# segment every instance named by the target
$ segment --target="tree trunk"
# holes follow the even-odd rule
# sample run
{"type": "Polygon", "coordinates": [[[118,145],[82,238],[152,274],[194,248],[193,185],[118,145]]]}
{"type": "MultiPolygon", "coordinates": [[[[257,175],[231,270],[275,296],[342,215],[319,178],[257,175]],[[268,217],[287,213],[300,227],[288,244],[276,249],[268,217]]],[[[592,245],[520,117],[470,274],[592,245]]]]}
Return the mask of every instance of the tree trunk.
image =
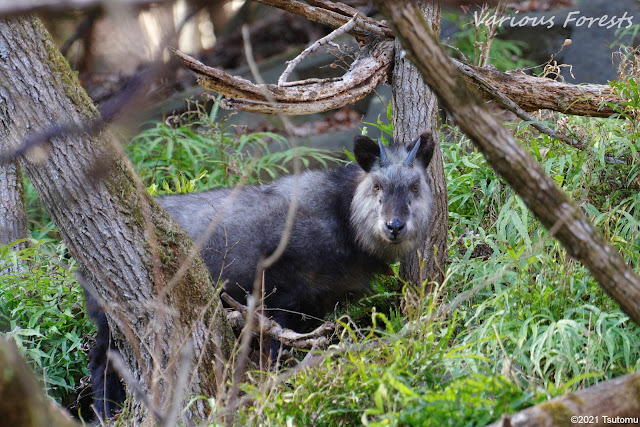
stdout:
{"type": "MultiPolygon", "coordinates": [[[[15,163],[11,163],[4,165],[0,165],[0,245],[6,245],[14,241],[21,239],[25,239],[29,237],[28,225],[25,207],[24,192],[21,171],[19,165],[15,163]]],[[[26,241],[13,246],[13,250],[20,250],[27,246],[26,241]]],[[[3,106],[0,106],[0,117],[3,117],[2,110],[3,106]]],[[[0,142],[0,150],[3,148],[0,142]]]]}
{"type": "MultiPolygon", "coordinates": [[[[424,82],[421,75],[414,65],[406,58],[400,42],[396,39],[392,87],[393,101],[393,118],[394,140],[406,144],[416,139],[420,133],[426,130],[432,131],[436,145],[433,158],[428,168],[428,173],[434,197],[432,226],[426,240],[417,253],[409,257],[402,265],[400,271],[401,277],[416,286],[421,286],[424,280],[443,282],[447,259],[448,207],[447,187],[443,167],[442,152],[438,142],[437,123],[437,97],[424,82]]],[[[439,35],[441,10],[438,2],[420,2],[420,8],[427,21],[439,35]]]]}
{"type": "Polygon", "coordinates": [[[38,382],[31,369],[23,359],[15,345],[0,336],[0,414],[2,414],[2,424],[8,426],[43,427],[72,427],[81,425],[71,419],[67,412],[45,396],[43,387],[38,382]]]}
{"type": "MultiPolygon", "coordinates": [[[[105,309],[112,327],[121,332],[116,337],[127,367],[144,392],[151,395],[150,401],[165,414],[173,403],[184,409],[184,394],[215,395],[216,377],[211,373],[216,361],[228,359],[234,338],[226,321],[206,267],[186,234],[147,194],[111,133],[103,127],[92,134],[87,133],[99,119],[99,114],[41,23],[32,17],[12,20],[0,20],[0,44],[3,48],[0,64],[0,79],[3,83],[0,92],[0,143],[6,145],[4,152],[18,150],[25,139],[46,131],[48,143],[26,152],[19,160],[69,249],[88,279],[90,290],[105,309]],[[184,262],[189,266],[181,277],[173,277],[184,262]],[[181,356],[181,349],[191,347],[193,353],[181,356]],[[62,128],[75,130],[71,132],[55,131],[62,128]],[[187,378],[183,391],[179,385],[187,378]]],[[[205,417],[204,404],[193,404],[183,417],[205,417]]]]}

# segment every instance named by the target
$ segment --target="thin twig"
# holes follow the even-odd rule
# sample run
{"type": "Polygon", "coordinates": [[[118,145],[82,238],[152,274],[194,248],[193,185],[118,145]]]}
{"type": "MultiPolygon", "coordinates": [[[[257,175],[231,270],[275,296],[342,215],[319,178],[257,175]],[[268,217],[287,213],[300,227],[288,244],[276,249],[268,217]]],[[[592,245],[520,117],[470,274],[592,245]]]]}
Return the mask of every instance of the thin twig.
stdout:
{"type": "Polygon", "coordinates": [[[356,13],[347,23],[333,31],[329,34],[313,43],[292,60],[287,62],[287,66],[278,80],[278,86],[288,86],[297,83],[287,83],[287,80],[294,68],[303,60],[313,52],[317,50],[324,45],[329,43],[336,38],[345,33],[350,31],[356,24],[358,14],[356,13]]]}
{"type": "Polygon", "coordinates": [[[192,364],[193,352],[193,346],[190,340],[186,344],[181,346],[180,355],[180,362],[178,367],[176,370],[176,383],[173,392],[173,397],[168,408],[165,420],[164,427],[171,427],[177,425],[178,416],[183,404],[183,397],[188,384],[189,370],[192,364]]]}

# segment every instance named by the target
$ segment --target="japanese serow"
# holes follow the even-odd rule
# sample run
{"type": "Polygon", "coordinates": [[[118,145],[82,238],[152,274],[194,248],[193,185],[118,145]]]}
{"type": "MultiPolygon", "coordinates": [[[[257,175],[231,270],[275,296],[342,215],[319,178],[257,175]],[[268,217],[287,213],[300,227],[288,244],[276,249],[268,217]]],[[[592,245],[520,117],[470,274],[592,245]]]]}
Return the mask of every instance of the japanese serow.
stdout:
{"type": "MultiPolygon", "coordinates": [[[[194,194],[164,196],[156,199],[188,233],[197,242],[212,224],[217,224],[203,247],[201,254],[213,278],[225,281],[225,291],[238,301],[245,301],[247,294],[252,293],[257,265],[261,257],[272,255],[282,236],[290,204],[297,196],[297,207],[287,246],[282,255],[264,274],[264,299],[265,313],[282,326],[300,332],[309,329],[314,319],[321,319],[346,297],[357,299],[367,291],[372,274],[387,271],[388,265],[403,258],[415,250],[425,240],[432,218],[432,192],[425,172],[434,152],[434,142],[430,133],[425,133],[408,147],[394,143],[387,148],[365,136],[357,136],[354,141],[354,153],[357,163],[331,170],[305,172],[297,176],[288,176],[266,185],[249,186],[238,189],[220,189],[194,194]]],[[[272,345],[272,359],[279,348],[272,345]]]]}
{"type": "Polygon", "coordinates": [[[283,233],[289,207],[295,195],[296,178],[298,182],[298,202],[288,244],[282,256],[264,274],[264,304],[268,315],[282,326],[297,331],[308,329],[307,319],[321,319],[346,297],[357,298],[367,291],[372,274],[387,270],[389,264],[401,259],[417,248],[425,239],[432,214],[432,195],[425,171],[433,154],[434,142],[430,134],[424,134],[408,149],[395,144],[387,148],[365,136],[355,137],[354,153],[357,164],[326,171],[308,171],[297,176],[288,176],[267,185],[248,186],[239,190],[223,189],[194,194],[165,196],[156,200],[196,242],[213,222],[218,224],[200,252],[213,278],[226,280],[225,291],[238,301],[244,301],[252,289],[260,256],[268,256],[275,250],[283,233]]]}

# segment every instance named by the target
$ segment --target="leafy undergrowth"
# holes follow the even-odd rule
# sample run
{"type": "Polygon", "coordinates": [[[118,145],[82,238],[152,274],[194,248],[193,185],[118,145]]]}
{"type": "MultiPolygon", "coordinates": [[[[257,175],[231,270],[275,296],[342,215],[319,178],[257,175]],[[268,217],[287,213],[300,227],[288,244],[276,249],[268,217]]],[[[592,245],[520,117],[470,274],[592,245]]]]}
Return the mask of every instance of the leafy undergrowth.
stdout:
{"type": "Polygon", "coordinates": [[[208,113],[202,104],[195,104],[194,110],[179,116],[172,116],[166,123],[156,122],[136,136],[126,148],[138,174],[152,195],[163,193],[185,193],[220,187],[231,187],[240,183],[249,184],[271,180],[292,171],[294,158],[298,157],[303,167],[317,165],[325,167],[338,161],[331,151],[301,146],[292,148],[283,136],[269,132],[243,133],[236,134],[233,128],[226,125],[226,118],[218,116],[219,108],[217,102],[208,113]]]}
{"type": "Polygon", "coordinates": [[[83,294],[71,272],[74,268],[73,260],[67,258],[66,249],[63,244],[40,243],[17,252],[10,251],[8,246],[0,249],[0,332],[16,345],[32,366],[37,376],[42,380],[49,396],[66,406],[74,413],[81,409],[88,411],[90,393],[87,349],[94,329],[93,325],[85,315],[83,294]]]}

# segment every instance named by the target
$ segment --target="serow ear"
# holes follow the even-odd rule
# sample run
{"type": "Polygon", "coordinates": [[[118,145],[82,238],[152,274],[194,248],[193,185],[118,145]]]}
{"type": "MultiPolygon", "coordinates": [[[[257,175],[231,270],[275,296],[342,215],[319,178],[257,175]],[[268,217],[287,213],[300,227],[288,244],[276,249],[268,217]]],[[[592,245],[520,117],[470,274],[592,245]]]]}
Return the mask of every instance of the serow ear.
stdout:
{"type": "Polygon", "coordinates": [[[354,154],[358,164],[365,172],[369,172],[377,160],[379,160],[380,154],[380,149],[377,143],[376,143],[367,136],[362,135],[354,136],[354,154]]]}
{"type": "MultiPolygon", "coordinates": [[[[427,168],[432,159],[435,147],[435,142],[432,133],[428,131],[424,131],[420,136],[420,146],[416,154],[416,159],[422,164],[424,168],[427,168]]],[[[408,149],[411,151],[415,145],[412,144],[408,149]]]]}

